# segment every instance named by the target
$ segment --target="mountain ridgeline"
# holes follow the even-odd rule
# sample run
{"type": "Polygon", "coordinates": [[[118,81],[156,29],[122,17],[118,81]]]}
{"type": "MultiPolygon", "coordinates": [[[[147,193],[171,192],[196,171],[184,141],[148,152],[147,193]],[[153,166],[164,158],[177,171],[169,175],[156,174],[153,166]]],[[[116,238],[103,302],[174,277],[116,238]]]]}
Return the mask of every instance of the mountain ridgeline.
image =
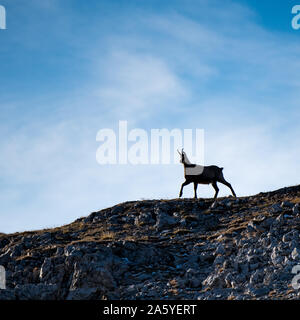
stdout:
{"type": "Polygon", "coordinates": [[[300,185],[247,197],[235,198],[205,199],[150,200],[127,202],[93,213],[72,223],[58,228],[11,234],[0,234],[0,263],[6,270],[6,289],[0,290],[0,300],[56,299],[60,300],[121,299],[220,299],[228,300],[257,299],[298,299],[300,294],[295,283],[295,266],[300,265],[300,185]]]}

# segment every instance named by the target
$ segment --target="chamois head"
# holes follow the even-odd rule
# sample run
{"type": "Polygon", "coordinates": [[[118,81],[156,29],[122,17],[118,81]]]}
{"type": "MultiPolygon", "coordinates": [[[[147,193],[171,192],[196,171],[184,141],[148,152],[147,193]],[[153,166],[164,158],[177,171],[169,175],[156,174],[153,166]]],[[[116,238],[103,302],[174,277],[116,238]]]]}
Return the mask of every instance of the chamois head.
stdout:
{"type": "Polygon", "coordinates": [[[178,149],[177,151],[179,154],[181,158],[180,159],[180,163],[184,164],[185,162],[185,156],[186,156],[184,151],[182,150],[184,150],[182,147],[181,153],[178,149]]]}

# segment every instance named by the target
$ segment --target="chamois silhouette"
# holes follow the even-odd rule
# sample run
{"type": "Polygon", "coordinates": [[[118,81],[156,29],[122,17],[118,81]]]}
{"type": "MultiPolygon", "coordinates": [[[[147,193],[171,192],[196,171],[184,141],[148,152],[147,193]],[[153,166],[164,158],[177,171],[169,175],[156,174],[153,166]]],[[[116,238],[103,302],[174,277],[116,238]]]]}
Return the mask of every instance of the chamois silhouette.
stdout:
{"type": "Polygon", "coordinates": [[[191,164],[186,154],[183,150],[180,152],[177,150],[181,157],[180,161],[184,166],[184,171],[185,181],[182,185],[180,190],[179,197],[181,197],[183,192],[183,188],[191,183],[195,184],[194,185],[194,198],[197,199],[197,188],[198,184],[212,184],[213,188],[215,189],[215,193],[214,200],[216,199],[218,195],[219,189],[217,185],[217,182],[221,183],[227,186],[231,191],[234,197],[237,197],[230,183],[226,181],[223,175],[223,169],[213,165],[211,166],[204,166],[193,164],[191,164]]]}

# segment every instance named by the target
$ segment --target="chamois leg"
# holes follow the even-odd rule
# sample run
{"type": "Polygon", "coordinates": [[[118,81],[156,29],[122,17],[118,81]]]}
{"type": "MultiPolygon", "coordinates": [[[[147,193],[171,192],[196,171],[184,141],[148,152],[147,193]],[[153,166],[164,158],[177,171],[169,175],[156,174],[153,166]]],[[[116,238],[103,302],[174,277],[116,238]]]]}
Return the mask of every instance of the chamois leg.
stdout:
{"type": "Polygon", "coordinates": [[[229,188],[230,188],[231,191],[233,196],[236,198],[236,195],[230,183],[228,183],[225,179],[222,181],[218,181],[221,183],[225,185],[229,188]]]}
{"type": "Polygon", "coordinates": [[[213,182],[212,185],[215,190],[215,193],[214,200],[216,200],[219,192],[219,189],[216,182],[213,182]]]}
{"type": "Polygon", "coordinates": [[[183,196],[182,195],[184,185],[185,186],[191,183],[187,181],[185,181],[182,185],[180,190],[179,197],[183,196]]]}
{"type": "Polygon", "coordinates": [[[194,183],[194,198],[197,199],[197,187],[198,185],[195,181],[194,183]]]}

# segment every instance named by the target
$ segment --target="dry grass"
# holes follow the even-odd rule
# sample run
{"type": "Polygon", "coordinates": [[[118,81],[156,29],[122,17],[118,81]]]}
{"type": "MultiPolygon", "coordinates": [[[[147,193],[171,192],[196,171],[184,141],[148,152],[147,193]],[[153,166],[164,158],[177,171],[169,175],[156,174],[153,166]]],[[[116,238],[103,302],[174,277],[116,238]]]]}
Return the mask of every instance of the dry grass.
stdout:
{"type": "Polygon", "coordinates": [[[189,233],[193,232],[192,231],[187,229],[183,229],[179,228],[180,229],[175,229],[177,230],[173,231],[173,235],[183,235],[189,233]]]}

